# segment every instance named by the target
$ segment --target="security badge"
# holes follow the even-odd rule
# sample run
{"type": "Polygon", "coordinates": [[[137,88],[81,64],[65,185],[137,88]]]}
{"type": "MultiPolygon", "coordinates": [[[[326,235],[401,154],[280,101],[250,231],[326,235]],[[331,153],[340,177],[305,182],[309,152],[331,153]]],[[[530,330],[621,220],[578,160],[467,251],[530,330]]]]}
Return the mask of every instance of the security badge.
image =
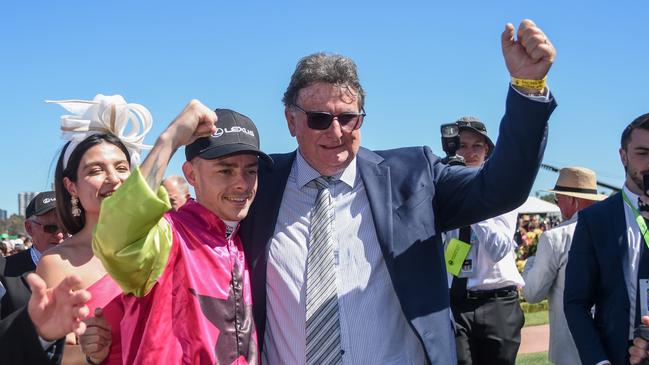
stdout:
{"type": "Polygon", "coordinates": [[[639,279],[639,286],[640,304],[641,308],[640,309],[641,316],[645,316],[649,315],[649,279],[639,279]]]}
{"type": "MultiPolygon", "coordinates": [[[[445,251],[445,259],[447,271],[453,275],[459,277],[469,277],[473,276],[476,253],[478,247],[477,244],[472,245],[455,238],[454,238],[449,241],[445,251]]],[[[471,231],[471,241],[476,242],[475,234],[471,231]]]]}

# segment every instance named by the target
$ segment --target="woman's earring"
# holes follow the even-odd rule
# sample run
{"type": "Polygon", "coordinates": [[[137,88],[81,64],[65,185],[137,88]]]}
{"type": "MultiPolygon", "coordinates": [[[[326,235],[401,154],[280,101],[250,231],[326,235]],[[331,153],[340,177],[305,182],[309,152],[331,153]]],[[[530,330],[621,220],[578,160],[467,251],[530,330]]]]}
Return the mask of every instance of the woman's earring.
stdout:
{"type": "Polygon", "coordinates": [[[79,204],[79,200],[76,196],[72,196],[71,199],[71,212],[73,217],[79,217],[81,214],[81,210],[79,207],[78,202],[79,204]]]}

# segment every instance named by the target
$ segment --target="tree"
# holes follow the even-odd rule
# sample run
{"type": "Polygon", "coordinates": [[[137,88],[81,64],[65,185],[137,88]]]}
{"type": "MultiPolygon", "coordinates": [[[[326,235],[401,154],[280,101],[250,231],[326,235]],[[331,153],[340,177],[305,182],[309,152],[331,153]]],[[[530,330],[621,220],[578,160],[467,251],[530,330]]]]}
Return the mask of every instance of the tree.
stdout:
{"type": "Polygon", "coordinates": [[[552,193],[542,194],[538,192],[537,191],[536,196],[540,199],[550,203],[555,204],[555,194],[552,193]]]}
{"type": "Polygon", "coordinates": [[[12,214],[7,220],[0,220],[0,232],[5,233],[12,235],[25,234],[24,223],[24,217],[16,214],[12,214]]]}

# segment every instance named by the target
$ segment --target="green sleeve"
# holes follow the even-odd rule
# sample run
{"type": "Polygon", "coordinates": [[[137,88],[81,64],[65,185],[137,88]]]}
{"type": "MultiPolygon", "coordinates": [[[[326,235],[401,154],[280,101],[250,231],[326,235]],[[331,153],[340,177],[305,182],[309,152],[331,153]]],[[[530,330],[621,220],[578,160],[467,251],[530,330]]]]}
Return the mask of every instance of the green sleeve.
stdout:
{"type": "Polygon", "coordinates": [[[160,187],[156,193],[152,191],[140,173],[139,168],[135,168],[128,179],[121,185],[113,195],[105,199],[102,204],[98,223],[95,228],[92,245],[94,253],[101,261],[107,271],[125,293],[143,296],[147,294],[164,271],[167,264],[173,240],[171,225],[161,216],[171,208],[166,190],[160,187]]]}

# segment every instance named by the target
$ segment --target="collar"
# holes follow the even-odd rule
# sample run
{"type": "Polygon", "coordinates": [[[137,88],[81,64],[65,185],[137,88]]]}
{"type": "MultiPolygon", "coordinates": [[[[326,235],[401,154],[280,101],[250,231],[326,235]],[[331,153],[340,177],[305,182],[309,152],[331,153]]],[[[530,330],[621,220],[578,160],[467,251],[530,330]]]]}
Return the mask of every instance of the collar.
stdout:
{"type": "Polygon", "coordinates": [[[42,256],[42,253],[39,251],[33,246],[30,249],[30,254],[33,261],[36,266],[42,256]]]}
{"type": "Polygon", "coordinates": [[[565,221],[568,224],[574,222],[578,220],[578,217],[579,211],[576,211],[573,215],[573,216],[569,218],[569,219],[565,221]]]}
{"type": "MultiPolygon", "coordinates": [[[[296,178],[297,186],[301,189],[315,179],[321,176],[321,174],[311,166],[304,158],[298,148],[294,164],[294,169],[296,178]]],[[[350,164],[341,172],[333,176],[335,179],[340,181],[352,188],[356,181],[357,176],[356,157],[354,157],[350,164]]]]}
{"type": "MultiPolygon", "coordinates": [[[[637,210],[639,209],[638,202],[639,196],[628,189],[628,188],[625,183],[623,189],[624,192],[632,203],[633,203],[635,209],[637,210]]],[[[627,205],[623,203],[625,202],[622,203],[625,205],[627,205]]]]}
{"type": "MultiPolygon", "coordinates": [[[[201,226],[210,229],[215,229],[220,233],[226,234],[228,231],[226,224],[221,218],[205,207],[192,198],[190,198],[181,208],[178,212],[170,212],[170,214],[175,214],[181,217],[186,217],[201,226]]],[[[234,222],[228,221],[228,223],[236,223],[236,224],[232,233],[235,232],[239,222],[234,222]]]]}

